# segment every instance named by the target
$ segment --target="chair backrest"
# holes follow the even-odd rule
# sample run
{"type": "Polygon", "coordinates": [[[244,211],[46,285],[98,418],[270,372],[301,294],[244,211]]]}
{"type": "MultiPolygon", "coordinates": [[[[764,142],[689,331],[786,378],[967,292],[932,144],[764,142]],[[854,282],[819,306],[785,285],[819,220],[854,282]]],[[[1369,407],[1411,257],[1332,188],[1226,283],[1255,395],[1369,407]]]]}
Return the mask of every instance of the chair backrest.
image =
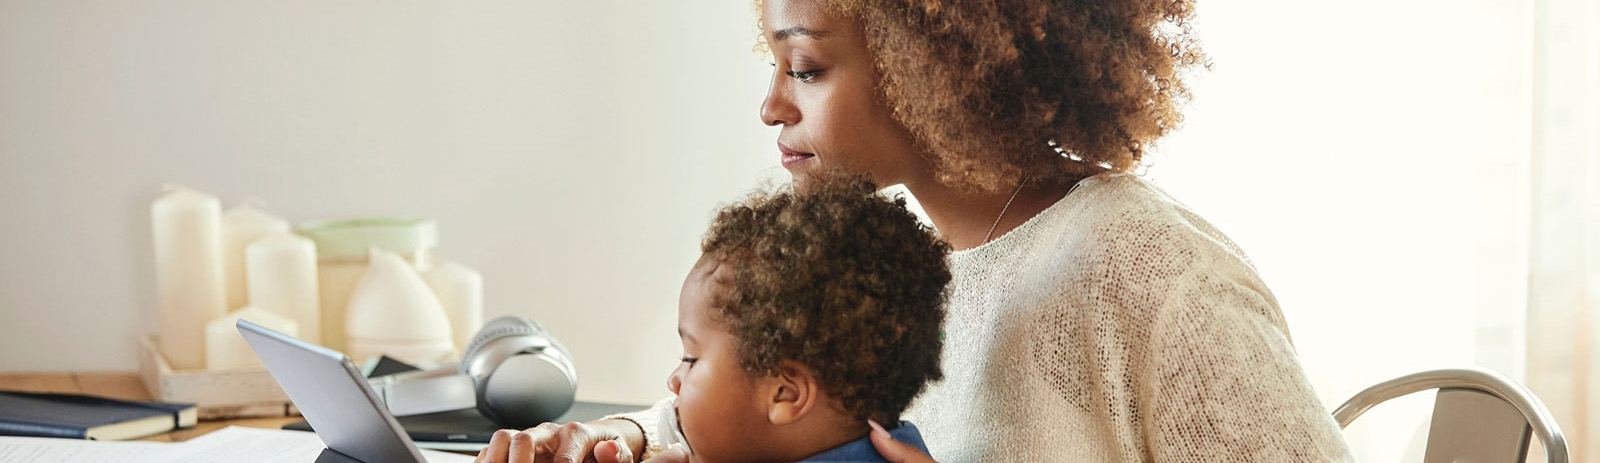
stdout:
{"type": "Polygon", "coordinates": [[[1488,393],[1474,389],[1460,388],[1443,388],[1438,391],[1427,441],[1424,463],[1523,462],[1527,454],[1532,427],[1519,410],[1505,401],[1488,393]]]}
{"type": "Polygon", "coordinates": [[[1532,437],[1537,437],[1544,448],[1549,463],[1568,463],[1566,444],[1558,426],[1545,407],[1531,392],[1500,374],[1483,369],[1448,369],[1416,373],[1380,383],[1361,391],[1337,409],[1333,416],[1343,428],[1371,407],[1388,400],[1424,390],[1439,389],[1423,463],[1523,463],[1532,437]]]}

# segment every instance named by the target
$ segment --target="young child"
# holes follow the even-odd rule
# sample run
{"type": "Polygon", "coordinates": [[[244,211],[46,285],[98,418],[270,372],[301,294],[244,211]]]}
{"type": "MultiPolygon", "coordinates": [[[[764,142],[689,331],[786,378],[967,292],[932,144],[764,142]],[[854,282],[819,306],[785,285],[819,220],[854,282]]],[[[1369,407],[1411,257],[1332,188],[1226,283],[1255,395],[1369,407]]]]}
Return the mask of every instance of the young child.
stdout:
{"type": "Polygon", "coordinates": [[[929,381],[940,379],[941,327],[949,273],[945,261],[949,249],[906,211],[904,199],[884,200],[864,178],[836,175],[810,179],[803,188],[761,193],[720,210],[702,244],[703,255],[689,273],[680,296],[679,330],[684,352],[682,362],[667,381],[676,398],[675,416],[662,416],[651,438],[686,445],[694,463],[727,463],[843,461],[884,462],[868,440],[869,422],[886,424],[892,437],[926,452],[917,429],[898,418],[929,381]]]}

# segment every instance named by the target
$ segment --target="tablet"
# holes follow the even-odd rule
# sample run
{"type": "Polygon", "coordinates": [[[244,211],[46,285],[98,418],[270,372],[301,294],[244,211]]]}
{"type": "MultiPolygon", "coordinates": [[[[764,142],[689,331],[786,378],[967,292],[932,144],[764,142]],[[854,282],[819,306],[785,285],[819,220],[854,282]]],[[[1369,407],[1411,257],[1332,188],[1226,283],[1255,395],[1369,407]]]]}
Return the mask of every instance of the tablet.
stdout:
{"type": "Polygon", "coordinates": [[[358,462],[373,463],[426,463],[426,459],[372,390],[351,361],[343,354],[260,326],[245,320],[238,320],[237,327],[244,338],[325,445],[337,455],[330,455],[328,450],[317,461],[339,461],[341,457],[358,462]]]}

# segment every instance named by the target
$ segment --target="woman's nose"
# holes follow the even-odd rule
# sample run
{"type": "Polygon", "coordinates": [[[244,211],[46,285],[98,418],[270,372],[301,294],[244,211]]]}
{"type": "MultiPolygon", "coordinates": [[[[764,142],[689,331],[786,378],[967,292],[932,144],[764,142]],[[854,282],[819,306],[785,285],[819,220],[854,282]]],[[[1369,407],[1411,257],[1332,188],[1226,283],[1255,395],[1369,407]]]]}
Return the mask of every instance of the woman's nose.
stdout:
{"type": "Polygon", "coordinates": [[[783,74],[774,71],[774,76],[769,86],[769,90],[760,110],[760,115],[764,123],[769,126],[790,125],[797,123],[800,119],[799,110],[793,103],[790,93],[790,87],[781,81],[783,74]]]}

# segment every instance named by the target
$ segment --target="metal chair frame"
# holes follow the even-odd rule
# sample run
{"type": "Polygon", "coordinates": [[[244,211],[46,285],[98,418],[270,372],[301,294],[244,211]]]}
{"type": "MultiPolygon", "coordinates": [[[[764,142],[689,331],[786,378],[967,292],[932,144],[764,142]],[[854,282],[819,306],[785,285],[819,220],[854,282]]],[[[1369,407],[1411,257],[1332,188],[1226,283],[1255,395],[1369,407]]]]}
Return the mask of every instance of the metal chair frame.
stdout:
{"type": "Polygon", "coordinates": [[[1358,393],[1335,410],[1333,414],[1340,427],[1345,427],[1369,409],[1385,401],[1417,392],[1432,390],[1466,389],[1486,393],[1506,402],[1520,412],[1532,433],[1544,448],[1548,463],[1568,463],[1569,458],[1566,443],[1557,423],[1537,397],[1524,387],[1500,374],[1485,369],[1469,368],[1465,369],[1446,369],[1421,372],[1404,376],[1377,384],[1358,393]]]}

